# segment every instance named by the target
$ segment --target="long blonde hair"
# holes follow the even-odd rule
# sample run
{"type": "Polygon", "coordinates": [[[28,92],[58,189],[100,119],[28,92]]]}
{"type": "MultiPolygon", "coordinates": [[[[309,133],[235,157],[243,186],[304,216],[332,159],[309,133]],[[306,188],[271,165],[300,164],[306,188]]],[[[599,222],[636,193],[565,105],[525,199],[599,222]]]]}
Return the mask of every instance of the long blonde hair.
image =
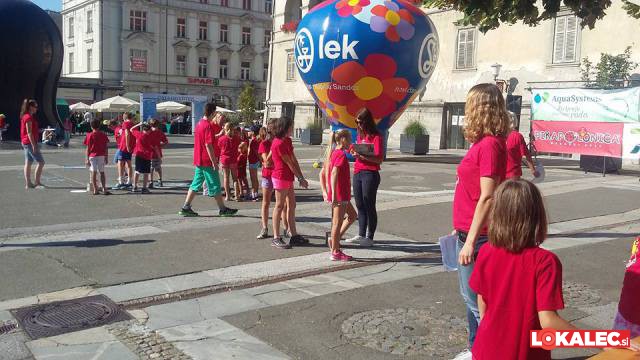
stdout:
{"type": "Polygon", "coordinates": [[[469,90],[465,107],[465,120],[464,137],[471,143],[475,143],[483,137],[488,135],[499,136],[505,136],[509,133],[511,128],[510,119],[502,93],[497,86],[493,84],[486,83],[476,85],[469,90]]]}

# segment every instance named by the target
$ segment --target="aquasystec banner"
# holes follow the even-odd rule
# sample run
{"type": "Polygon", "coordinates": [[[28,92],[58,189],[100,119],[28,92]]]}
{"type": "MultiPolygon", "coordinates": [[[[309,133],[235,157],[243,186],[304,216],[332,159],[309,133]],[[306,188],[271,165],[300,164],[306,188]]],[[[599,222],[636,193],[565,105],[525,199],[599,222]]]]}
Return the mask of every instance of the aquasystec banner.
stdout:
{"type": "Polygon", "coordinates": [[[558,121],[599,122],[618,122],[627,123],[640,122],[640,87],[622,89],[602,90],[582,89],[578,88],[572,89],[532,89],[531,120],[558,121]]]}
{"type": "Polygon", "coordinates": [[[622,157],[622,151],[624,123],[583,122],[534,121],[532,130],[535,141],[536,150],[543,152],[560,153],[573,153],[589,155],[616,157],[622,157]]]}

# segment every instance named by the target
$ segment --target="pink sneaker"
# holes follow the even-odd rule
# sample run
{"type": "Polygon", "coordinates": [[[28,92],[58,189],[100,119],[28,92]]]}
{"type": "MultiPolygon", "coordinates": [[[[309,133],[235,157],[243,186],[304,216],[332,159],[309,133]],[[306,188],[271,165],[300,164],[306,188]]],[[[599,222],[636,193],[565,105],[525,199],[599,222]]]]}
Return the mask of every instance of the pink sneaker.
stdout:
{"type": "Polygon", "coordinates": [[[345,254],[341,251],[337,251],[339,252],[333,252],[331,255],[331,260],[334,261],[349,261],[353,260],[353,257],[345,254]]]}

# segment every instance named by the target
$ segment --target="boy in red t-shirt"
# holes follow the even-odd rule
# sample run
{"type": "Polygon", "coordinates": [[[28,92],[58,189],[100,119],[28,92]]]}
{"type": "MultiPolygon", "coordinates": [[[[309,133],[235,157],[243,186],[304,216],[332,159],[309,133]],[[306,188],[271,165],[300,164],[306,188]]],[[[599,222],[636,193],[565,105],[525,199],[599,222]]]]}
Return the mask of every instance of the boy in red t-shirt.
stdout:
{"type": "Polygon", "coordinates": [[[152,140],[154,145],[157,150],[154,155],[151,161],[151,170],[150,183],[149,188],[153,188],[154,184],[153,185],[154,172],[158,172],[159,181],[158,185],[161,187],[163,186],[162,175],[162,157],[163,159],[162,147],[168,144],[168,140],[165,134],[160,128],[160,124],[158,120],[154,119],[150,121],[152,140]]]}
{"type": "Polygon", "coordinates": [[[3,141],[3,135],[6,130],[7,132],[8,125],[5,120],[5,116],[4,114],[0,114],[0,141],[3,141]]]}
{"type": "Polygon", "coordinates": [[[131,135],[136,138],[136,142],[134,150],[135,160],[135,172],[132,192],[138,192],[138,181],[141,173],[143,176],[143,185],[141,191],[142,194],[147,194],[151,192],[148,189],[149,178],[151,170],[151,161],[154,155],[158,151],[152,137],[150,124],[146,123],[140,123],[132,127],[132,130],[136,129],[140,126],[140,131],[131,131],[131,135]]]}
{"type": "Polygon", "coordinates": [[[100,120],[94,118],[90,124],[92,132],[88,133],[84,141],[84,145],[87,146],[86,153],[86,164],[89,168],[90,172],[90,180],[92,187],[91,192],[94,196],[99,194],[97,183],[97,174],[100,173],[100,179],[102,187],[102,191],[104,195],[108,195],[112,194],[107,189],[106,183],[105,166],[108,162],[108,148],[109,138],[100,129],[100,120]]]}
{"type": "Polygon", "coordinates": [[[224,178],[224,187],[226,195],[226,201],[231,201],[231,180],[235,186],[236,201],[241,201],[241,190],[237,175],[238,167],[237,163],[239,142],[234,137],[234,130],[229,122],[224,125],[225,134],[218,139],[218,144],[220,151],[220,163],[223,170],[224,178]]]}
{"type": "Polygon", "coordinates": [[[248,134],[249,138],[248,151],[248,162],[249,174],[251,182],[251,198],[254,202],[258,200],[258,190],[260,184],[258,178],[258,170],[260,166],[260,161],[259,148],[261,140],[258,135],[259,135],[260,127],[256,125],[249,128],[248,134]]]}
{"type": "Polygon", "coordinates": [[[238,179],[241,191],[242,198],[249,200],[253,200],[249,192],[246,170],[247,165],[248,151],[248,144],[245,142],[241,142],[238,148],[237,166],[238,168],[238,179]]]}
{"type": "Polygon", "coordinates": [[[134,125],[132,119],[133,115],[129,113],[125,113],[123,116],[123,122],[116,138],[118,138],[118,150],[116,151],[115,160],[117,162],[118,178],[118,185],[113,188],[118,190],[131,188],[132,184],[131,185],[133,169],[131,162],[132,156],[135,146],[135,137],[132,135],[131,130],[134,125]],[[125,168],[128,175],[125,184],[124,176],[125,168]]]}
{"type": "Polygon", "coordinates": [[[547,235],[547,218],[542,197],[536,186],[527,180],[507,180],[494,192],[493,209],[490,216],[489,243],[481,248],[468,285],[477,293],[478,305],[481,319],[472,350],[473,360],[496,359],[551,359],[551,351],[530,347],[530,331],[551,328],[557,330],[575,330],[575,327],[558,315],[557,311],[564,308],[562,289],[562,266],[557,256],[551,252],[540,247],[547,235]]]}

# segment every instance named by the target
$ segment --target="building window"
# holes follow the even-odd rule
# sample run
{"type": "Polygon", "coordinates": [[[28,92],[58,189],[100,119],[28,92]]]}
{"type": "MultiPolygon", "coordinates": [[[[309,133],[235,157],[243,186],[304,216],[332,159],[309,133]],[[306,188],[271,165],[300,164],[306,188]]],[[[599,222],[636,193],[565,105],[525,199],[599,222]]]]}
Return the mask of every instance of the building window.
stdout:
{"type": "Polygon", "coordinates": [[[147,50],[135,49],[130,49],[130,71],[135,72],[147,72],[147,50]]]}
{"type": "Polygon", "coordinates": [[[147,32],[147,11],[138,11],[130,10],[130,31],[140,31],[147,32]]]}
{"type": "Polygon", "coordinates": [[[457,44],[456,65],[456,69],[470,69],[474,67],[475,53],[475,40],[476,28],[471,28],[469,29],[459,29],[458,32],[457,44]]]}
{"type": "Polygon", "coordinates": [[[271,41],[271,30],[266,29],[264,32],[264,46],[267,47],[268,47],[271,41]]]}
{"type": "Polygon", "coordinates": [[[286,72],[286,79],[287,81],[291,81],[295,80],[295,67],[296,67],[295,63],[294,52],[291,50],[287,52],[287,60],[286,67],[287,65],[286,72]]]}
{"type": "Polygon", "coordinates": [[[241,79],[244,80],[249,80],[250,78],[250,71],[251,66],[250,62],[242,62],[241,65],[241,79]]]}
{"type": "Polygon", "coordinates": [[[242,0],[243,5],[243,9],[246,10],[251,10],[251,0],[242,0]]]}
{"type": "Polygon", "coordinates": [[[87,23],[86,32],[88,33],[92,33],[93,31],[93,11],[89,10],[86,15],[87,15],[87,23]]]}
{"type": "Polygon", "coordinates": [[[268,80],[268,76],[269,64],[265,62],[263,65],[263,81],[267,82],[266,81],[268,80]]]}
{"type": "Polygon", "coordinates": [[[186,19],[184,18],[177,18],[177,22],[176,35],[177,38],[185,38],[186,36],[186,19]]]}
{"type": "Polygon", "coordinates": [[[74,37],[74,18],[72,17],[70,17],[68,21],[68,37],[69,39],[73,39],[74,37]]]}
{"type": "Polygon", "coordinates": [[[87,72],[91,72],[92,70],[92,61],[93,63],[92,49],[88,49],[87,52],[87,72]]]}
{"type": "Polygon", "coordinates": [[[200,0],[200,3],[203,4],[208,4],[209,3],[208,0],[200,0]]]}
{"type": "Polygon", "coordinates": [[[228,63],[227,59],[220,59],[219,64],[219,78],[222,79],[227,79],[228,77],[228,63]]]}
{"type": "Polygon", "coordinates": [[[199,57],[198,76],[202,78],[206,78],[207,76],[207,72],[208,58],[206,57],[199,57]]]}
{"type": "Polygon", "coordinates": [[[71,52],[69,54],[69,74],[74,73],[74,54],[75,53],[71,52]]]}
{"type": "Polygon", "coordinates": [[[251,41],[251,28],[249,27],[243,27],[242,30],[242,45],[250,45],[251,41]]]}
{"type": "Polygon", "coordinates": [[[228,41],[228,25],[226,24],[220,24],[220,32],[219,37],[220,37],[219,41],[222,43],[227,43],[228,41]]]}
{"type": "Polygon", "coordinates": [[[228,7],[229,5],[229,0],[220,0],[220,5],[224,7],[228,7]]]}
{"type": "Polygon", "coordinates": [[[184,55],[177,55],[176,58],[176,75],[186,76],[186,56],[184,55]]]}
{"type": "Polygon", "coordinates": [[[577,48],[578,24],[577,17],[574,15],[557,17],[555,20],[554,45],[553,50],[553,63],[569,63],[576,62],[577,48]]]}
{"type": "Polygon", "coordinates": [[[208,36],[208,25],[207,21],[200,21],[199,24],[199,40],[207,40],[208,36]]]}
{"type": "Polygon", "coordinates": [[[265,10],[264,8],[265,13],[271,14],[272,13],[273,5],[273,1],[271,0],[265,0],[265,10]]]}

